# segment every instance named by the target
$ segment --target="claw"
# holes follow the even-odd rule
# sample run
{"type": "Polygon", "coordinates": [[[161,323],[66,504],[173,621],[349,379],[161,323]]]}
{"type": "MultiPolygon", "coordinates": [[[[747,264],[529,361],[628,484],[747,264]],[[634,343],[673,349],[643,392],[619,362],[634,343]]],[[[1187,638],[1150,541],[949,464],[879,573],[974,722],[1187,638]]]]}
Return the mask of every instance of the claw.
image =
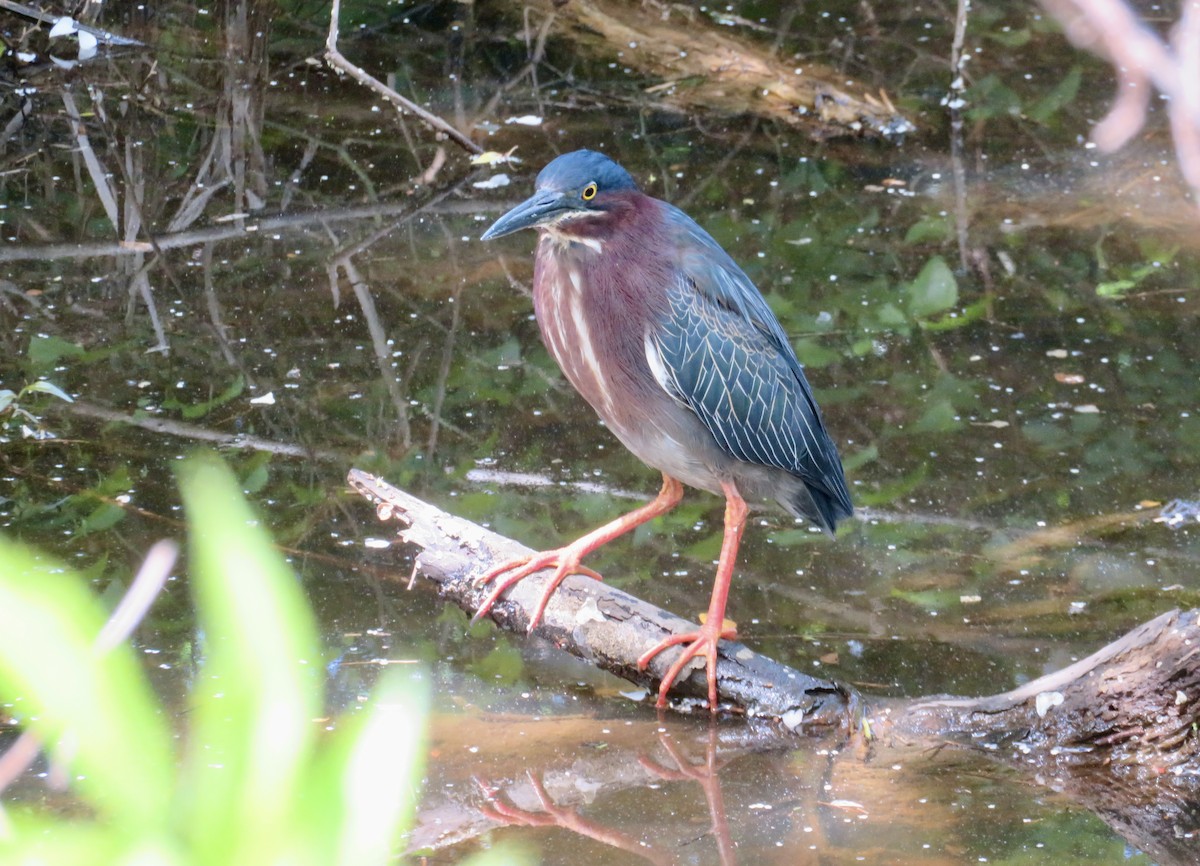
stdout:
{"type": "Polygon", "coordinates": [[[661,709],[667,707],[667,695],[687,664],[694,658],[702,655],[707,658],[706,666],[708,690],[708,703],[710,710],[715,711],[717,706],[717,676],[716,671],[718,652],[717,647],[720,639],[736,639],[736,629],[724,627],[724,622],[715,625],[705,624],[696,631],[673,635],[664,639],[640,656],[637,663],[639,670],[644,670],[653,658],[671,647],[682,644],[688,644],[665,673],[661,681],[656,706],[661,709]]]}
{"type": "Polygon", "coordinates": [[[543,568],[554,567],[554,572],[531,618],[529,631],[533,630],[540,621],[550,597],[559,584],[570,574],[579,574],[599,580],[603,579],[597,572],[580,564],[584,557],[604,544],[625,533],[672,509],[682,497],[682,484],[664,473],[662,488],[654,500],[581,537],[571,544],[561,548],[511,560],[489,570],[476,579],[479,584],[491,583],[501,576],[506,574],[487,597],[473,618],[472,623],[485,616],[508,587],[543,568]]]}
{"type": "Polygon", "coordinates": [[[541,620],[551,596],[564,579],[572,574],[579,574],[602,581],[601,574],[580,564],[581,556],[590,551],[576,549],[574,544],[565,547],[513,559],[490,569],[475,580],[478,585],[496,583],[471,620],[472,625],[486,615],[507,589],[527,577],[545,568],[554,567],[554,572],[548,585],[543,591],[530,619],[528,631],[532,632],[541,620]]]}

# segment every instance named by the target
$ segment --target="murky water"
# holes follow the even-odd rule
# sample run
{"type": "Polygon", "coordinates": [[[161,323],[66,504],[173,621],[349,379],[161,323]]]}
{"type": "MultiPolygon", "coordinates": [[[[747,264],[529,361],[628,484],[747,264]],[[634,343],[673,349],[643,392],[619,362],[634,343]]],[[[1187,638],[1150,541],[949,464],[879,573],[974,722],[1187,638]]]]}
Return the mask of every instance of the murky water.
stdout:
{"type": "MultiPolygon", "coordinates": [[[[538,80],[499,90],[527,57],[512,23],[483,16],[464,30],[450,5],[371,13],[362,30],[344,26],[343,52],[465,129],[491,150],[517,149],[521,165],[475,170],[461,151],[305,57],[319,53],[325,13],[287,11],[240,34],[254,52],[223,60],[223,23],[171,5],[129,28],[158,49],[66,72],[37,72],[25,119],[6,132],[0,218],[0,386],[14,389],[43,376],[78,399],[70,408],[44,396],[27,404],[51,438],[27,438],[14,426],[0,452],[0,526],[88,570],[99,592],[124,583],[153,539],[182,536],[173,468],[180,456],[217,435],[253,436],[260,447],[224,451],[301,578],[323,624],[334,711],[364,701],[385,659],[437,683],[436,725],[418,841],[445,863],[496,837],[520,837],[547,863],[577,862],[1149,863],[1106,823],[1054,784],[1032,785],[978,754],[911,755],[885,766],[816,747],[761,754],[739,744],[738,727],[665,719],[619,695],[622,687],[543,646],[476,626],[422,588],[404,592],[410,562],[363,542],[388,534],[343,483],[353,465],[536,547],[560,543],[654,494],[659,478],[620,447],[567,385],[539,341],[530,303],[532,234],[484,245],[476,239],[492,218],[531,190],[534,172],[552,155],[581,146],[605,149],[656,195],[680,204],[724,244],[764,291],[806,364],[863,513],[830,542],[772,509],[754,513],[729,607],[743,640],[771,656],[884,695],[997,693],[1076,660],[1145,618],[1200,602],[1196,524],[1155,521],[1167,501],[1200,499],[1200,411],[1196,223],[1158,125],[1126,152],[1104,157],[1083,143],[1113,84],[1106,68],[1077,54],[1024,7],[979,3],[963,186],[956,186],[943,107],[950,26],[939,9],[905,13],[868,38],[856,3],[794,31],[782,41],[884,88],[919,128],[901,144],[845,138],[821,143],[772,121],[691,116],[661,104],[632,73],[574,55],[568,41],[552,38],[538,80]],[[545,816],[537,787],[570,815],[556,828],[502,827],[480,792],[495,785],[499,802],[545,816]],[[82,108],[86,142],[68,121],[64,93],[82,108]],[[107,176],[121,229],[114,231],[97,176],[107,176]],[[553,482],[533,489],[512,480],[522,472],[553,482]],[[881,800],[880,772],[898,795],[881,800]]],[[[590,563],[623,588],[688,617],[704,610],[720,536],[720,502],[694,490],[673,514],[596,554],[590,563]]],[[[165,699],[179,706],[194,661],[184,572],[135,638],[165,699]]],[[[781,14],[757,4],[736,11],[748,21],[781,14]]]]}

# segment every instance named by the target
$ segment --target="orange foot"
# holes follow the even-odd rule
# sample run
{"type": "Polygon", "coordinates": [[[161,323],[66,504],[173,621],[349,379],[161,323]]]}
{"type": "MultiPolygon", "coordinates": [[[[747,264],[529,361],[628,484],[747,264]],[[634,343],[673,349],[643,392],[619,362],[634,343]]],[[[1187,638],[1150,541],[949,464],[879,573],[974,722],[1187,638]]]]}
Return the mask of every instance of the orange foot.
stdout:
{"type": "Polygon", "coordinates": [[[726,627],[724,621],[714,624],[707,622],[696,631],[673,635],[663,640],[639,657],[637,664],[640,670],[644,670],[652,658],[674,645],[687,644],[680,656],[670,667],[662,678],[656,705],[660,709],[667,706],[667,695],[687,664],[695,657],[702,655],[707,657],[708,704],[710,709],[715,711],[717,704],[717,647],[720,639],[736,639],[736,628],[726,627]]]}
{"type": "Polygon", "coordinates": [[[595,545],[580,544],[581,540],[564,547],[510,560],[491,569],[475,580],[478,585],[495,583],[492,590],[473,617],[472,622],[477,621],[487,614],[499,598],[507,589],[521,580],[545,568],[555,567],[554,573],[549,584],[543,592],[529,623],[528,631],[532,632],[539,622],[551,596],[562,581],[571,574],[579,574],[598,580],[603,580],[599,573],[581,564],[582,557],[594,549],[595,545]]]}

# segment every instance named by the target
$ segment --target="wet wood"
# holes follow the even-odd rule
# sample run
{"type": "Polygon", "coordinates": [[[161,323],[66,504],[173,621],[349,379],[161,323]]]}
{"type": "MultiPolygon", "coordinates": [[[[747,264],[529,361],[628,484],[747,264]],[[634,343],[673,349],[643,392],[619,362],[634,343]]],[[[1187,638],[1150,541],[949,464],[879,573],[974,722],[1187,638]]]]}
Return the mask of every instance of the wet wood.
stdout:
{"type": "Polygon", "coordinates": [[[770,118],[801,129],[814,138],[848,135],[878,135],[898,138],[916,127],[896,110],[884,92],[871,93],[832,68],[777,54],[768,43],[741,35],[737,29],[720,25],[690,7],[656,0],[522,0],[512,11],[531,11],[543,21],[552,16],[550,35],[570,39],[582,52],[609,59],[659,82],[645,89],[645,94],[680,109],[770,118]]]}
{"type": "MultiPolygon", "coordinates": [[[[652,701],[663,675],[680,651],[675,649],[659,654],[644,671],[637,668],[637,657],[668,635],[696,629],[694,624],[602,582],[571,575],[555,592],[535,633],[575,656],[647,689],[647,699],[652,701]]],[[[418,548],[413,574],[436,582],[442,595],[473,615],[487,596],[487,588],[476,583],[476,578],[493,565],[532,553],[531,549],[464,519],[453,516],[366,473],[353,469],[347,478],[352,488],[374,503],[380,520],[401,522],[400,539],[418,548]]],[[[774,661],[737,642],[722,642],[717,671],[721,702],[731,711],[776,721],[789,730],[841,727],[848,729],[859,720],[855,693],[827,680],[814,678],[774,661]]],[[[542,570],[517,584],[490,610],[489,618],[506,630],[524,634],[550,573],[542,570]]],[[[704,703],[707,685],[702,659],[694,662],[690,673],[679,680],[673,693],[681,698],[680,708],[704,703]]]]}
{"type": "MultiPolygon", "coordinates": [[[[865,698],[844,684],[811,678],[734,643],[723,644],[717,679],[722,704],[750,718],[740,742],[726,742],[730,726],[721,726],[722,747],[708,756],[709,771],[694,774],[697,780],[720,789],[714,769],[723,757],[808,744],[805,754],[837,756],[822,778],[841,771],[856,779],[862,803],[889,803],[897,794],[895,775],[879,768],[925,765],[947,749],[968,751],[1013,768],[1091,810],[1134,845],[1166,864],[1194,863],[1200,783],[1200,610],[1166,612],[1075,664],[1003,694],[973,698],[945,696],[895,700],[865,698]]],[[[636,656],[668,632],[694,628],[690,623],[597,581],[572,576],[555,593],[536,632],[564,650],[646,687],[649,702],[672,655],[665,652],[646,673],[636,670],[636,656]]],[[[351,470],[350,486],[374,504],[381,521],[400,523],[399,537],[415,554],[411,577],[434,580],[443,596],[473,613],[486,594],[473,580],[492,564],[530,552],[528,548],[422,501],[367,473],[351,470]]],[[[422,819],[422,844],[437,848],[471,837],[491,826],[479,816],[504,823],[569,819],[569,829],[600,839],[571,812],[572,796],[550,792],[557,772],[545,766],[533,776],[497,765],[491,782],[473,796],[452,796],[422,819]]],[[[541,572],[514,586],[490,615],[501,628],[523,633],[548,575],[541,572]]],[[[636,787],[651,784],[634,770],[647,765],[637,750],[593,778],[599,789],[613,786],[600,780],[613,776],[636,787]]],[[[702,669],[696,668],[676,689],[689,697],[676,707],[700,707],[706,687],[702,669]]],[[[578,749],[552,749],[553,754],[572,755],[564,779],[579,779],[578,749]]]]}
{"type": "MultiPolygon", "coordinates": [[[[836,728],[848,734],[928,745],[958,742],[1000,753],[1019,765],[1043,768],[1121,767],[1124,772],[1152,776],[1198,770],[1200,711],[1200,611],[1171,611],[1141,626],[1078,663],[1007,693],[979,698],[944,697],[901,700],[867,700],[845,684],[817,679],[768,659],[737,642],[723,643],[718,668],[719,697],[727,709],[780,723],[781,731],[836,728]]],[[[577,576],[568,578],[548,603],[544,622],[536,631],[562,649],[643,687],[652,695],[676,651],[662,653],[645,672],[637,669],[638,656],[666,635],[695,628],[691,623],[601,582],[577,576]]],[[[381,520],[401,522],[400,540],[417,548],[413,575],[435,580],[444,596],[473,614],[487,594],[474,579],[494,564],[532,552],[527,547],[422,501],[366,473],[352,469],[348,479],[352,488],[375,504],[381,520]]],[[[518,583],[493,609],[489,617],[504,629],[523,633],[549,575],[544,571],[518,583]]],[[[676,688],[685,706],[699,706],[707,686],[699,661],[676,688]]]]}
{"type": "Polygon", "coordinates": [[[1200,738],[1196,733],[1200,703],[1200,611],[1172,610],[1140,626],[1077,663],[1003,694],[978,698],[943,698],[902,703],[888,724],[889,710],[878,719],[892,735],[916,738],[986,735],[991,748],[1003,747],[1019,763],[1034,763],[1041,768],[1119,768],[1148,776],[1194,771],[1200,762],[1200,738]]]}

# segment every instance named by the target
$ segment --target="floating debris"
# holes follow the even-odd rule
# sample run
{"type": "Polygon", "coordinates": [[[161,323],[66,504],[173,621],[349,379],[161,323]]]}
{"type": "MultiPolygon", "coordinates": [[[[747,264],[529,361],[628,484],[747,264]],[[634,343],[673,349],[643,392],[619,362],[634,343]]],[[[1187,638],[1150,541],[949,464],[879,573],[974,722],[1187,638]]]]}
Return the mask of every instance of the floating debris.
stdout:
{"type": "Polygon", "coordinates": [[[1162,509],[1159,515],[1153,522],[1165,523],[1169,528],[1176,528],[1186,522],[1192,521],[1200,522],[1200,500],[1190,500],[1176,499],[1167,503],[1162,509]]]}
{"type": "Polygon", "coordinates": [[[472,184],[473,187],[481,189],[490,189],[501,188],[507,186],[511,183],[510,177],[504,173],[499,173],[485,180],[476,182],[472,184]]]}

